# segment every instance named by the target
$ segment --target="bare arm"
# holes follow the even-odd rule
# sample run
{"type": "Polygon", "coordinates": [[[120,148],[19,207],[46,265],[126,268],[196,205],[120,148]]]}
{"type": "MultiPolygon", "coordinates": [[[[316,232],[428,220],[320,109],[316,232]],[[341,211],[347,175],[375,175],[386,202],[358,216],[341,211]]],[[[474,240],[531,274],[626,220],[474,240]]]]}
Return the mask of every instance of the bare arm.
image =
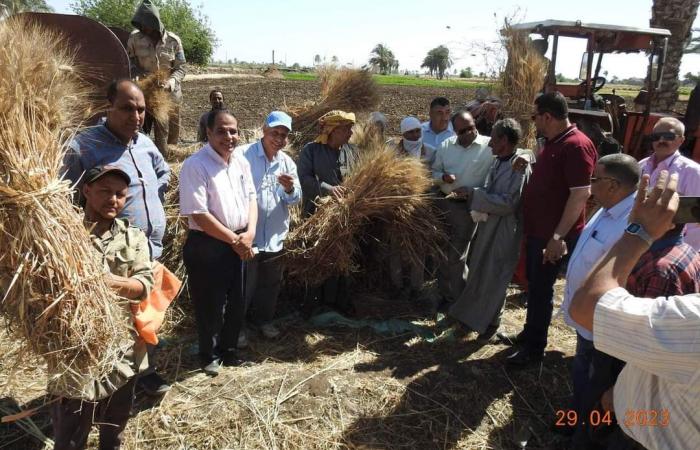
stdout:
{"type": "Polygon", "coordinates": [[[121,297],[133,300],[143,299],[145,291],[145,286],[137,279],[119,276],[110,273],[105,275],[107,284],[114,291],[121,297]]]}
{"type": "MultiPolygon", "coordinates": [[[[570,309],[571,318],[589,330],[592,330],[596,305],[601,297],[607,292],[615,288],[624,287],[631,272],[639,258],[648,248],[648,244],[639,237],[625,233],[612,249],[598,264],[574,296],[570,309]]],[[[640,224],[653,239],[658,239],[673,227],[672,220],[678,205],[678,197],[676,191],[678,176],[674,173],[669,180],[668,172],[662,170],[655,187],[647,198],[646,193],[646,188],[649,182],[649,175],[644,175],[637,194],[634,207],[630,215],[630,221],[640,224]]]]}
{"type": "Polygon", "coordinates": [[[566,203],[564,211],[556,228],[554,232],[562,236],[567,235],[585,207],[587,199],[590,197],[590,187],[583,187],[579,188],[570,189],[569,196],[566,203]]]}

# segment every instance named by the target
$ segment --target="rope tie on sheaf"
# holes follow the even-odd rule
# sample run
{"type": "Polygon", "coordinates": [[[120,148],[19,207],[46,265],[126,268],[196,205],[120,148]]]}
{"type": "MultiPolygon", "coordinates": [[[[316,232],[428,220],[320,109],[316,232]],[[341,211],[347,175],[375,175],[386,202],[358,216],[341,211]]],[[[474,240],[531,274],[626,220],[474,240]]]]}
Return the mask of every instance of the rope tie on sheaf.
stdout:
{"type": "Polygon", "coordinates": [[[32,191],[23,191],[14,189],[6,185],[0,184],[0,207],[19,207],[41,202],[41,200],[64,194],[69,196],[73,188],[69,180],[52,180],[49,184],[32,191]]]}

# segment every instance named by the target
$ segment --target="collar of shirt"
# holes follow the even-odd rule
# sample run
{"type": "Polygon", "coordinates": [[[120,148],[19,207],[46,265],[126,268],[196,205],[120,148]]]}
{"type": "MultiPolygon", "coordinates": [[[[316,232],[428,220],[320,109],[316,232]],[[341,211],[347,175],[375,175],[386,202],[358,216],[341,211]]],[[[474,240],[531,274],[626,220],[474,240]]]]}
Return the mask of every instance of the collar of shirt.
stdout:
{"type": "Polygon", "coordinates": [[[264,158],[268,163],[272,164],[276,162],[279,162],[280,158],[279,152],[276,153],[272,160],[268,159],[263,146],[262,140],[258,140],[254,145],[256,146],[256,155],[261,158],[264,158]]]}
{"type": "Polygon", "coordinates": [[[614,220],[620,219],[622,215],[628,213],[631,205],[636,197],[636,192],[634,192],[622,200],[610,208],[607,209],[603,208],[603,215],[607,218],[614,220]]]}
{"type": "Polygon", "coordinates": [[[204,147],[204,152],[212,159],[218,164],[227,168],[234,159],[235,148],[230,157],[229,164],[212,148],[210,144],[206,144],[204,147]]]}
{"type": "Polygon", "coordinates": [[[428,121],[423,123],[423,133],[428,133],[432,134],[437,135],[447,132],[452,132],[453,134],[454,130],[451,121],[448,124],[447,129],[443,130],[438,133],[433,130],[431,125],[431,121],[428,121]]]}
{"type": "Polygon", "coordinates": [[[656,162],[656,154],[652,154],[649,158],[647,162],[647,169],[650,173],[659,170],[667,170],[672,167],[680,155],[680,151],[676,149],[676,152],[663,160],[657,163],[656,162]]]}
{"type": "MultiPolygon", "coordinates": [[[[106,121],[104,124],[100,125],[102,133],[104,134],[115,143],[126,147],[122,142],[121,140],[117,138],[117,136],[112,133],[107,126],[107,125],[106,121]]],[[[134,145],[138,143],[138,139],[141,133],[137,133],[132,139],[131,141],[134,145]]]]}
{"type": "Polygon", "coordinates": [[[654,252],[657,252],[666,248],[671,248],[679,245],[684,242],[682,233],[680,235],[669,237],[664,239],[660,239],[656,241],[651,245],[650,250],[654,252]]]}
{"type": "Polygon", "coordinates": [[[550,140],[547,142],[554,143],[558,142],[562,140],[571,133],[578,128],[574,125],[571,125],[562,132],[561,133],[550,140]]]}

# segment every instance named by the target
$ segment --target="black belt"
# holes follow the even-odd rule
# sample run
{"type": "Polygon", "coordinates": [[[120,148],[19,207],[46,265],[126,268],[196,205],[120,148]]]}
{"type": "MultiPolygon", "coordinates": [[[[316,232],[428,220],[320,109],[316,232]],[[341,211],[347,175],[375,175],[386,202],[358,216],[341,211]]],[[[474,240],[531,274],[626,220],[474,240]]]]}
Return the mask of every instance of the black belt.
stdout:
{"type": "MultiPolygon", "coordinates": [[[[214,238],[203,231],[194,229],[190,229],[188,233],[198,236],[204,236],[214,238]]],[[[237,234],[243,233],[247,231],[247,227],[240,229],[233,232],[237,234]]]]}

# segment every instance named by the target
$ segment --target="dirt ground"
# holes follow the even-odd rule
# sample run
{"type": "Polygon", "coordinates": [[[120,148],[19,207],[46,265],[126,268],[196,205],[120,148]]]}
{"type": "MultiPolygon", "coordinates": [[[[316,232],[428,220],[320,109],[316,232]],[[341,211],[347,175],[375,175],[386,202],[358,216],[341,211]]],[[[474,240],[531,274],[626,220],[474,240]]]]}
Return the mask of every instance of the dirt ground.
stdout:
{"type": "MultiPolygon", "coordinates": [[[[172,322],[162,338],[157,361],[162,373],[174,386],[162,399],[149,399],[140,393],[127,429],[123,449],[168,449],[540,449],[559,450],[567,447],[564,439],[551,431],[558,410],[565,409],[571,392],[569,372],[576,336],[557,316],[550,330],[550,342],[543,365],[513,371],[504,364],[510,349],[503,345],[480,345],[473,334],[452,336],[448,333],[432,342],[407,331],[384,335],[369,328],[328,327],[302,320],[288,303],[281,306],[283,336],[270,342],[252,332],[250,346],[242,355],[256,363],[251,367],[225,368],[217,378],[209,378],[197,368],[195,334],[187,298],[181,298],[170,311],[172,322]]],[[[200,113],[208,108],[207,94],[211,88],[220,87],[245,127],[255,128],[270,110],[316,98],[319,85],[314,82],[239,78],[222,80],[198,80],[184,83],[185,106],[183,115],[184,137],[193,140],[200,113]]],[[[41,362],[27,359],[15,369],[16,343],[0,330],[0,415],[10,414],[44,405],[45,372],[41,362]]],[[[393,318],[410,320],[438,336],[443,329],[427,314],[429,303],[392,299],[392,291],[358,292],[354,300],[361,318],[375,320],[393,318]]],[[[382,110],[389,118],[391,128],[396,131],[400,118],[410,113],[425,118],[430,99],[441,94],[458,104],[469,98],[465,89],[435,90],[411,87],[382,87],[382,110]]],[[[46,449],[52,432],[46,407],[21,422],[0,425],[0,449],[46,449]]],[[[518,299],[518,291],[512,288],[502,324],[509,331],[520,330],[527,312],[518,299]]],[[[561,301],[562,283],[557,284],[557,302],[561,301]]],[[[96,446],[97,435],[94,431],[89,442],[96,446]]],[[[433,288],[429,284],[425,289],[428,299],[433,288]]],[[[300,292],[285,292],[287,298],[300,292]]]]}

